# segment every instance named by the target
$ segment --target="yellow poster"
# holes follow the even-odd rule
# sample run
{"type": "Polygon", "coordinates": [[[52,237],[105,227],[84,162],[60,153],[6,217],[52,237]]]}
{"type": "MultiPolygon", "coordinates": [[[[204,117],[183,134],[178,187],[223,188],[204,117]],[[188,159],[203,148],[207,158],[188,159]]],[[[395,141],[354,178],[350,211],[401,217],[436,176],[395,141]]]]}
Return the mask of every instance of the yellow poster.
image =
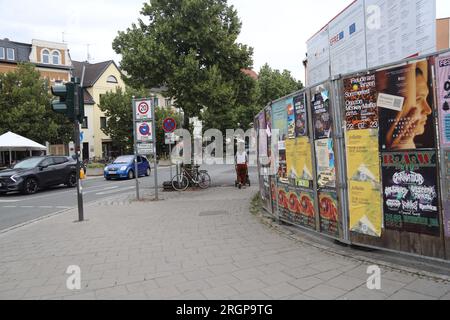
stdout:
{"type": "Polygon", "coordinates": [[[359,233],[375,237],[381,237],[382,229],[382,200],[380,190],[375,188],[371,182],[349,181],[349,195],[350,217],[350,230],[359,233]]]}
{"type": "Polygon", "coordinates": [[[346,135],[347,157],[347,170],[349,185],[349,197],[350,227],[351,231],[375,237],[381,237],[382,221],[383,216],[380,171],[380,163],[378,145],[378,130],[372,129],[362,130],[347,131],[346,135]]]}
{"type": "Polygon", "coordinates": [[[313,180],[312,169],[312,164],[311,145],[308,137],[300,137],[296,139],[290,139],[286,140],[286,155],[288,178],[295,181],[296,185],[309,188],[311,183],[309,182],[313,180]]]}

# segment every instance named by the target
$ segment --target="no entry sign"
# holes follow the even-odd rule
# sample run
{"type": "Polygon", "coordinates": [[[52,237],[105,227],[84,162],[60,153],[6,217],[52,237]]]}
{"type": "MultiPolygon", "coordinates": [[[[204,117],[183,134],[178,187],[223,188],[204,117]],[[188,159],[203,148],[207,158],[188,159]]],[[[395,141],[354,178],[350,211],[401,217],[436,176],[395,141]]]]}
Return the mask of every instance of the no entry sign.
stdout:
{"type": "Polygon", "coordinates": [[[165,133],[171,133],[175,131],[177,127],[176,120],[172,118],[166,118],[163,122],[163,129],[165,133]]]}

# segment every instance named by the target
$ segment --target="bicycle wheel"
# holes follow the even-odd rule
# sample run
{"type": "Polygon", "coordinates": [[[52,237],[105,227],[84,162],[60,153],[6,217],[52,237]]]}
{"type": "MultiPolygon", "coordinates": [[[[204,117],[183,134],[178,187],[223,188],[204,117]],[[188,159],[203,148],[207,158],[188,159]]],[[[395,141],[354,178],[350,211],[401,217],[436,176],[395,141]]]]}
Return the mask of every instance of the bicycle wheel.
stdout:
{"type": "Polygon", "coordinates": [[[211,184],[211,179],[208,173],[204,172],[200,172],[202,173],[199,173],[198,178],[199,183],[198,184],[200,188],[205,189],[209,188],[211,184]]]}
{"type": "Polygon", "coordinates": [[[177,191],[185,191],[187,190],[189,186],[189,182],[186,176],[181,174],[177,175],[172,179],[172,187],[177,191]]]}

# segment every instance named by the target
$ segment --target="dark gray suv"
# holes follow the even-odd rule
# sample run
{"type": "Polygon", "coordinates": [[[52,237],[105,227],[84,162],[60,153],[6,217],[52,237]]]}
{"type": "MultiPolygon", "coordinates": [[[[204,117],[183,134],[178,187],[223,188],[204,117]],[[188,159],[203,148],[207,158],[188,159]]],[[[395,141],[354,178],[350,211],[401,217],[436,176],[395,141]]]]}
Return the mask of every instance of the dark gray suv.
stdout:
{"type": "Polygon", "coordinates": [[[11,169],[0,171],[0,194],[5,194],[9,192],[18,191],[24,194],[34,194],[40,189],[64,184],[70,187],[76,187],[76,162],[71,157],[57,156],[45,156],[43,157],[34,157],[26,159],[18,163],[11,169]]]}

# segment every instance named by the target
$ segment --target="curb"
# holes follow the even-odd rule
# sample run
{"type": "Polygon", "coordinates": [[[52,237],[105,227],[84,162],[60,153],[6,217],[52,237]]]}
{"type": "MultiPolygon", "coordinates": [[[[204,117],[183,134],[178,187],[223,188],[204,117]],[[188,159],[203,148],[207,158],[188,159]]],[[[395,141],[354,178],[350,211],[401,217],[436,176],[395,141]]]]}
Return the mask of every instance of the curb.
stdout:
{"type": "MultiPolygon", "coordinates": [[[[288,239],[317,249],[328,254],[342,257],[346,259],[356,261],[366,265],[376,265],[390,271],[395,271],[417,276],[420,278],[425,278],[440,282],[442,282],[450,284],[450,276],[449,276],[408,267],[381,260],[360,255],[356,253],[353,248],[351,252],[337,249],[329,246],[320,244],[313,241],[300,234],[301,230],[295,233],[277,222],[276,219],[262,212],[260,207],[257,207],[252,213],[262,224],[282,236],[288,239]]],[[[311,237],[321,237],[318,235],[311,235],[311,237]]]]}

